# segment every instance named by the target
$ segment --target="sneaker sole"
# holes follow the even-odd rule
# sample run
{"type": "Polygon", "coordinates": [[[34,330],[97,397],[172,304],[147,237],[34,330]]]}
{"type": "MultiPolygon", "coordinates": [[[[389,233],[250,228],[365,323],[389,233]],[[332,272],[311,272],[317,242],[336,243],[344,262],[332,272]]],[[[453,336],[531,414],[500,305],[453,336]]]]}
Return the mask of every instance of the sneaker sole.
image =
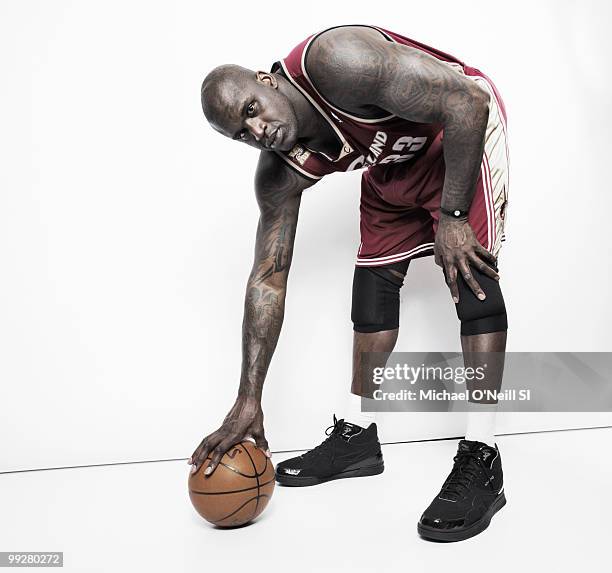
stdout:
{"type": "Polygon", "coordinates": [[[328,477],[322,478],[314,476],[304,477],[288,475],[281,475],[276,472],[276,481],[281,485],[299,487],[316,485],[330,481],[340,479],[356,477],[363,477],[381,474],[384,470],[384,462],[377,456],[350,465],[341,472],[328,477]]]}
{"type": "Polygon", "coordinates": [[[467,528],[457,531],[448,531],[440,530],[418,523],[417,528],[419,535],[425,539],[436,541],[449,542],[453,542],[465,540],[477,535],[486,529],[489,525],[493,516],[506,504],[506,498],[503,491],[495,500],[489,509],[480,520],[476,522],[467,528]]]}

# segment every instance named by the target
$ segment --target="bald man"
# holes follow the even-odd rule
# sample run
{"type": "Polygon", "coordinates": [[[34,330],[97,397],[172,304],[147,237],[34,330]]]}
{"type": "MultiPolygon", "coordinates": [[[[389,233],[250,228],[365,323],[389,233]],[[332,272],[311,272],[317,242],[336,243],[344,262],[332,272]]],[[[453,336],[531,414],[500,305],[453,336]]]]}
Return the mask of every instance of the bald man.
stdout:
{"type": "MultiPolygon", "coordinates": [[[[372,399],[371,389],[364,387],[362,357],[365,352],[392,352],[398,337],[400,290],[411,259],[433,255],[449,288],[460,323],[460,338],[466,364],[476,367],[479,351],[504,356],[508,320],[499,282],[497,258],[504,236],[504,218],[508,194],[508,165],[505,106],[495,86],[485,74],[450,55],[378,26],[351,25],[334,27],[309,36],[265,73],[227,64],[210,71],[202,85],[202,107],[207,120],[218,133],[261,150],[255,177],[255,191],[260,211],[253,266],[247,286],[243,327],[243,363],[237,399],[220,428],[203,439],[189,460],[195,473],[204,465],[209,476],[232,445],[250,436],[269,456],[263,425],[261,399],[263,384],[281,330],[288,277],[302,192],[330,173],[362,169],[360,239],[353,283],[351,316],[354,332],[353,379],[344,417],[334,421],[327,438],[313,450],[277,465],[276,480],[283,485],[308,486],[339,478],[377,475],[385,469],[374,414],[361,406],[372,399]]],[[[451,471],[440,491],[418,521],[418,532],[427,539],[457,541],[480,533],[505,503],[500,453],[494,438],[496,399],[470,399],[467,431],[458,448],[451,471]]],[[[467,388],[500,390],[504,359],[480,381],[467,388]]]]}

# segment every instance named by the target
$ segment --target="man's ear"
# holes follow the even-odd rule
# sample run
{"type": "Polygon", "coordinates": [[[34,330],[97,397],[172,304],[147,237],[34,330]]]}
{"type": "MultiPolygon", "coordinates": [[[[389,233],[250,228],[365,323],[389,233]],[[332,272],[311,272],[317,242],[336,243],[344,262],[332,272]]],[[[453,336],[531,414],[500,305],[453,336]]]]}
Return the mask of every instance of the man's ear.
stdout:
{"type": "Polygon", "coordinates": [[[260,70],[256,72],[256,78],[258,82],[262,83],[271,87],[277,90],[278,84],[277,78],[273,74],[260,70]]]}

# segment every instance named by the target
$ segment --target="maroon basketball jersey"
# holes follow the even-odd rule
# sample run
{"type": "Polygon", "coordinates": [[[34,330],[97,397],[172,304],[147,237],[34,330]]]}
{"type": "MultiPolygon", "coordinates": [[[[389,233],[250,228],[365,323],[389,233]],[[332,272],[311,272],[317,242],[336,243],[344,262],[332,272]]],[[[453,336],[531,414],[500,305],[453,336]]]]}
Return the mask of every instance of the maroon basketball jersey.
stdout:
{"type": "MultiPolygon", "coordinates": [[[[301,92],[332,126],[338,138],[339,156],[333,157],[310,150],[299,142],[288,152],[276,151],[284,160],[306,177],[317,180],[330,173],[338,171],[348,171],[365,167],[380,166],[414,161],[421,156],[427,161],[438,157],[442,150],[441,142],[442,126],[438,124],[429,124],[412,122],[392,114],[387,114],[377,118],[363,118],[336,107],[321,95],[309,77],[307,66],[307,55],[313,40],[324,30],[308,37],[294,48],[287,57],[274,63],[270,72],[281,73],[301,92]]],[[[423,51],[455,67],[461,72],[466,73],[466,67],[463,62],[452,56],[401,35],[376,26],[365,26],[375,29],[388,41],[401,43],[423,51]]]]}

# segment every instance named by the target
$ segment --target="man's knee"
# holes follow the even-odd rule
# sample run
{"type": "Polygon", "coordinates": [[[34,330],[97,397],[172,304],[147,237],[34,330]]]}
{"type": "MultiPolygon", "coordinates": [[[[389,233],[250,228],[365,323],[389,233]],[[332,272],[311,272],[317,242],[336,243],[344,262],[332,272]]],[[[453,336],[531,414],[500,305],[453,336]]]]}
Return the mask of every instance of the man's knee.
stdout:
{"type": "Polygon", "coordinates": [[[459,301],[456,305],[457,315],[461,322],[461,336],[468,336],[508,330],[507,317],[505,304],[500,286],[498,281],[482,273],[474,267],[469,266],[475,279],[480,285],[486,296],[485,300],[481,301],[474,294],[465,281],[460,273],[458,273],[457,282],[459,293],[459,301]]]}
{"type": "Polygon", "coordinates": [[[370,333],[395,329],[399,327],[400,290],[409,264],[409,260],[389,265],[377,267],[355,267],[353,285],[351,318],[356,332],[370,333]]]}

